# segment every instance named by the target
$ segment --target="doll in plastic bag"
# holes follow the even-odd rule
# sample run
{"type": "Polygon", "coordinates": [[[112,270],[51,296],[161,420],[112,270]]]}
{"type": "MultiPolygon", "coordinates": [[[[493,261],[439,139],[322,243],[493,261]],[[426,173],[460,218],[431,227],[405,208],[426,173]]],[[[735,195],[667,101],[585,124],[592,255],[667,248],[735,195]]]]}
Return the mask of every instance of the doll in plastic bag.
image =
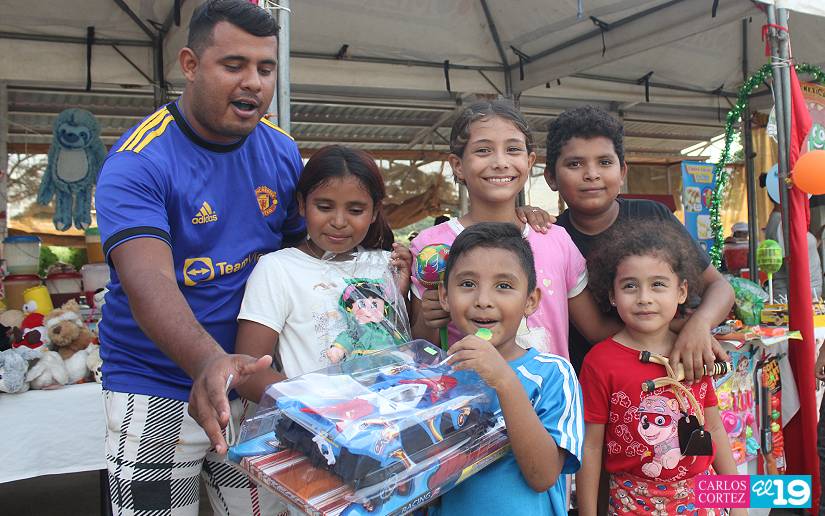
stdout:
{"type": "Polygon", "coordinates": [[[362,253],[350,266],[345,262],[329,262],[329,286],[337,295],[335,312],[328,311],[331,342],[326,350],[326,357],[332,363],[337,363],[350,356],[365,355],[410,341],[410,333],[405,300],[396,286],[395,275],[400,273],[387,266],[386,262],[362,253]]]}

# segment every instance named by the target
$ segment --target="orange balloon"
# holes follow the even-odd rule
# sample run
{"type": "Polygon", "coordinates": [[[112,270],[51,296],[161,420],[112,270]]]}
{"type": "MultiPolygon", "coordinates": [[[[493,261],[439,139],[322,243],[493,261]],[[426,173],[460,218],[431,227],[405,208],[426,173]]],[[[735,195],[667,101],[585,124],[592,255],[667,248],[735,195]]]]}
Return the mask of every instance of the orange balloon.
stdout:
{"type": "Polygon", "coordinates": [[[825,194],[825,150],[811,150],[800,157],[796,163],[791,176],[794,186],[807,193],[815,195],[825,194]]]}

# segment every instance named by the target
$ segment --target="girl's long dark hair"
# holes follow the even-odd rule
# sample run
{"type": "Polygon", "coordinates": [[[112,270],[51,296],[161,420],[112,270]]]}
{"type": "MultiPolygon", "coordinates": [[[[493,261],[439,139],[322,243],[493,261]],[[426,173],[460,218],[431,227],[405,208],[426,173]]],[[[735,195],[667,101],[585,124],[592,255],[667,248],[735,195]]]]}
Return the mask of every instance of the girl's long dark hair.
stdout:
{"type": "Polygon", "coordinates": [[[372,156],[362,150],[338,145],[329,145],[315,152],[306,164],[296,186],[296,191],[305,201],[311,192],[330,180],[350,176],[357,178],[367,191],[372,199],[376,216],[361,244],[364,248],[391,250],[394,239],[392,231],[383,213],[382,204],[386,194],[383,178],[372,156]]]}

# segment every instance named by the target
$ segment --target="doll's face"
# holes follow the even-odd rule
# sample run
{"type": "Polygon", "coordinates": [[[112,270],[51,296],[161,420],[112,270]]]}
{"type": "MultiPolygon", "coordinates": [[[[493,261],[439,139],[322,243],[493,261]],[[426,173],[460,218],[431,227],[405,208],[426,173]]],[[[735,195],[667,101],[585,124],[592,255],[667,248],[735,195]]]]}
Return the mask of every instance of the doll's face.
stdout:
{"type": "Polygon", "coordinates": [[[363,298],[355,301],[352,308],[352,312],[354,316],[359,323],[380,322],[384,319],[384,315],[385,301],[380,298],[363,298]]]}

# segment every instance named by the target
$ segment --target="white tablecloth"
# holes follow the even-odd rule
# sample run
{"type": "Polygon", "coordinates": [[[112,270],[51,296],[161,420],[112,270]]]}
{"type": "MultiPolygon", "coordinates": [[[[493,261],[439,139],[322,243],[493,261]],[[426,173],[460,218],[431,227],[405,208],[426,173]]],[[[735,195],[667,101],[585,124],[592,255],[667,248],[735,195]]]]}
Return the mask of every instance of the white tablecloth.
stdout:
{"type": "Polygon", "coordinates": [[[105,430],[101,384],[87,383],[44,391],[40,390],[17,394],[0,394],[0,483],[44,475],[106,469],[104,442],[105,430]]]}

